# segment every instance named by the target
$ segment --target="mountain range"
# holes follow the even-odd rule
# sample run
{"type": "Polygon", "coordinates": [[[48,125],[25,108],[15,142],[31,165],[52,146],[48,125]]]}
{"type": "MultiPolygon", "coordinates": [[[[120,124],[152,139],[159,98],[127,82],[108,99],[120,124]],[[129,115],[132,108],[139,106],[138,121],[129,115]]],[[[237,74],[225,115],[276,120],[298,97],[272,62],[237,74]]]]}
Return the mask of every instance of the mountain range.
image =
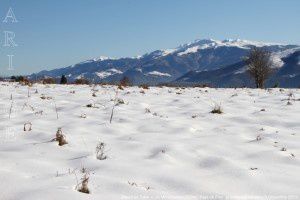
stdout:
{"type": "Polygon", "coordinates": [[[272,56],[274,72],[267,82],[268,87],[277,84],[282,87],[300,87],[300,46],[296,45],[287,45],[272,43],[266,43],[243,40],[225,40],[221,41],[209,39],[204,39],[185,44],[173,49],[157,50],[139,57],[123,58],[118,59],[105,57],[89,60],[68,67],[47,71],[43,71],[30,75],[29,78],[40,78],[47,77],[60,78],[62,74],[66,76],[70,82],[80,78],[88,79],[94,82],[112,83],[116,83],[125,76],[129,78],[130,82],[134,85],[146,84],[153,85],[164,83],[183,85],[190,85],[207,84],[216,87],[228,87],[255,86],[247,71],[247,67],[243,61],[253,47],[259,47],[264,48],[271,52],[272,56]]]}

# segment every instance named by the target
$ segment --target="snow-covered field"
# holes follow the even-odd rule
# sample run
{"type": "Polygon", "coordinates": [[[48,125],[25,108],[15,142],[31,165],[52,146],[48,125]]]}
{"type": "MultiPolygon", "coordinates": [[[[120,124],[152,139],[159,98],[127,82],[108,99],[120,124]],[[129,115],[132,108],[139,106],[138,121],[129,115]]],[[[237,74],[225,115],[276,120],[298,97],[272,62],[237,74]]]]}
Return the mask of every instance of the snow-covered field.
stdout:
{"type": "Polygon", "coordinates": [[[34,85],[30,88],[14,84],[0,83],[0,106],[1,110],[0,133],[0,200],[28,200],[93,199],[97,200],[124,199],[180,199],[184,200],[199,199],[300,199],[300,90],[276,89],[269,90],[189,88],[185,89],[171,88],[157,88],[143,89],[135,87],[119,90],[118,95],[119,101],[114,101],[117,87],[107,86],[34,85]],[[81,187],[81,179],[84,175],[83,170],[89,175],[89,194],[80,193],[75,189],[81,187]],[[68,144],[60,147],[56,141],[51,142],[60,126],[68,144]],[[108,158],[100,161],[96,157],[96,147],[99,141],[105,143],[104,155],[108,158]],[[224,114],[211,114],[214,104],[221,104],[224,114]],[[24,131],[24,123],[32,123],[31,131],[24,131]],[[115,106],[112,123],[109,122],[114,102],[120,102],[115,106]],[[9,119],[10,107],[12,113],[9,119]]]}

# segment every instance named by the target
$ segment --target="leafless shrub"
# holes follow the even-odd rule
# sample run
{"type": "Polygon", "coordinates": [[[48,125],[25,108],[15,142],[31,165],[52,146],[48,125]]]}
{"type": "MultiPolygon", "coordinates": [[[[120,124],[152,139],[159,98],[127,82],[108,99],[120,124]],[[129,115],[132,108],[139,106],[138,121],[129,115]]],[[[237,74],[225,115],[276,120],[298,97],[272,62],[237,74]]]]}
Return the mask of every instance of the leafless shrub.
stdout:
{"type": "Polygon", "coordinates": [[[288,95],[288,97],[291,101],[291,99],[295,99],[295,96],[293,92],[289,92],[288,95]]]}
{"type": "Polygon", "coordinates": [[[62,146],[69,143],[66,141],[66,137],[65,136],[62,132],[61,128],[58,128],[57,133],[56,131],[56,136],[55,141],[58,141],[59,145],[60,146],[62,146]]]}
{"type": "Polygon", "coordinates": [[[146,190],[150,190],[151,189],[150,186],[144,185],[145,184],[141,185],[140,183],[140,185],[135,182],[132,182],[128,181],[128,184],[131,186],[136,187],[140,187],[145,189],[146,190]]]}
{"type": "Polygon", "coordinates": [[[82,166],[80,169],[80,172],[84,174],[87,173],[88,173],[88,171],[86,167],[82,166]]]}
{"type": "Polygon", "coordinates": [[[93,104],[87,104],[86,107],[91,108],[93,107],[93,104]]]}
{"type": "Polygon", "coordinates": [[[86,114],[82,114],[81,113],[80,118],[87,118],[87,115],[86,114]]]}
{"type": "Polygon", "coordinates": [[[282,146],[281,151],[287,151],[287,150],[284,146],[283,148],[282,146]]]}
{"type": "Polygon", "coordinates": [[[42,81],[43,84],[55,84],[56,82],[57,81],[53,78],[44,78],[42,81]]]}
{"type": "Polygon", "coordinates": [[[293,157],[295,157],[295,155],[293,153],[289,154],[293,157]]]}
{"type": "Polygon", "coordinates": [[[117,100],[117,104],[115,105],[118,105],[125,104],[124,100],[119,98],[117,100]]]}
{"type": "Polygon", "coordinates": [[[128,183],[130,186],[134,186],[138,187],[137,183],[128,181],[128,183]]]}
{"type": "Polygon", "coordinates": [[[143,84],[139,86],[140,88],[145,89],[149,89],[149,86],[145,84],[143,84]]]}
{"type": "Polygon", "coordinates": [[[262,140],[261,134],[260,136],[259,134],[256,138],[256,141],[258,141],[262,140]]]}
{"type": "Polygon", "coordinates": [[[128,77],[124,76],[120,81],[119,85],[123,87],[126,87],[130,85],[130,81],[128,77]]]}
{"type": "Polygon", "coordinates": [[[89,178],[89,174],[90,173],[86,172],[81,179],[80,187],[78,189],[79,192],[89,194],[90,192],[89,188],[88,187],[89,178]]]}
{"type": "Polygon", "coordinates": [[[295,96],[293,92],[289,92],[288,95],[287,102],[288,100],[287,105],[292,105],[291,101],[296,101],[296,100],[295,96]]]}
{"type": "Polygon", "coordinates": [[[107,159],[107,155],[106,157],[104,150],[105,152],[105,143],[101,142],[99,142],[96,147],[96,158],[99,160],[103,160],[107,159]]]}
{"type": "Polygon", "coordinates": [[[222,114],[223,112],[221,105],[217,104],[216,103],[212,111],[210,112],[213,114],[222,114]]]}
{"type": "Polygon", "coordinates": [[[40,98],[44,100],[51,100],[52,98],[53,97],[49,97],[48,95],[48,97],[43,94],[42,94],[40,98]]]}
{"type": "Polygon", "coordinates": [[[121,86],[123,85],[118,85],[118,89],[120,90],[124,90],[125,89],[121,86]]]}
{"type": "Polygon", "coordinates": [[[253,78],[255,82],[257,88],[263,88],[265,82],[271,74],[272,72],[272,65],[273,65],[270,52],[261,48],[254,47],[251,51],[249,55],[245,60],[248,66],[248,69],[249,73],[253,78]]]}
{"type": "Polygon", "coordinates": [[[43,115],[43,110],[40,111],[36,112],[35,111],[35,115],[43,115]]]}
{"type": "Polygon", "coordinates": [[[91,108],[100,108],[98,107],[97,107],[95,101],[92,100],[92,103],[87,104],[86,107],[91,108]]]}
{"type": "Polygon", "coordinates": [[[28,123],[24,123],[24,126],[23,130],[26,131],[31,131],[32,129],[32,123],[30,122],[26,122],[28,123]]]}
{"type": "Polygon", "coordinates": [[[31,111],[34,111],[35,110],[33,106],[29,105],[26,101],[26,104],[25,102],[22,108],[23,111],[26,107],[27,107],[31,109],[31,111]]]}
{"type": "Polygon", "coordinates": [[[89,85],[89,81],[86,79],[82,77],[83,78],[76,79],[74,83],[78,85],[89,85]]]}
{"type": "Polygon", "coordinates": [[[145,113],[151,113],[151,112],[149,108],[145,108],[145,113]]]}

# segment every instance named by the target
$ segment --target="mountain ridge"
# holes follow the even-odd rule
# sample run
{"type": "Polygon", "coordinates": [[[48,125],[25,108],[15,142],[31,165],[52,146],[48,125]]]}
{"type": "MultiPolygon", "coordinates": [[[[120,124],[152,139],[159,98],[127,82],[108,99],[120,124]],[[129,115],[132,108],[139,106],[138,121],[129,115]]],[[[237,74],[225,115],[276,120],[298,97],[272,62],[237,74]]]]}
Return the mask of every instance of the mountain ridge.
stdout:
{"type": "Polygon", "coordinates": [[[128,76],[133,85],[144,84],[156,85],[160,83],[173,82],[178,80],[191,71],[211,71],[224,68],[231,65],[241,62],[253,47],[258,47],[265,48],[272,52],[272,58],[276,64],[275,68],[281,68],[285,63],[282,59],[299,50],[300,46],[296,45],[289,45],[274,43],[267,43],[236,39],[235,41],[230,39],[224,40],[202,39],[204,40],[196,40],[192,42],[178,46],[177,48],[172,49],[158,50],[136,57],[112,58],[106,57],[102,57],[91,59],[66,67],[47,71],[45,70],[35,74],[30,75],[29,77],[48,77],[59,78],[62,74],[66,75],[69,80],[73,81],[79,78],[85,78],[97,82],[116,83],[123,77],[128,76]]]}

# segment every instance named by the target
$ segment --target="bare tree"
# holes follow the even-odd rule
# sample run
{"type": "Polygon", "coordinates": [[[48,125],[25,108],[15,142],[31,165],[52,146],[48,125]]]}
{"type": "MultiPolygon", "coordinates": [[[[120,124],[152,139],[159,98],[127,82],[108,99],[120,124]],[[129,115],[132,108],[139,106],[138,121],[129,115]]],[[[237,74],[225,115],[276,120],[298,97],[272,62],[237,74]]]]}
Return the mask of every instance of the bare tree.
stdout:
{"type": "Polygon", "coordinates": [[[271,59],[271,53],[268,51],[264,49],[255,47],[251,51],[248,58],[245,60],[248,66],[248,70],[250,74],[253,78],[255,82],[257,88],[263,88],[266,80],[268,79],[272,72],[272,67],[273,63],[271,59]]]}

